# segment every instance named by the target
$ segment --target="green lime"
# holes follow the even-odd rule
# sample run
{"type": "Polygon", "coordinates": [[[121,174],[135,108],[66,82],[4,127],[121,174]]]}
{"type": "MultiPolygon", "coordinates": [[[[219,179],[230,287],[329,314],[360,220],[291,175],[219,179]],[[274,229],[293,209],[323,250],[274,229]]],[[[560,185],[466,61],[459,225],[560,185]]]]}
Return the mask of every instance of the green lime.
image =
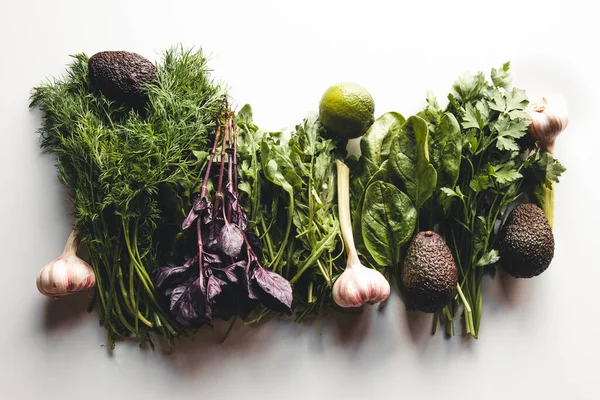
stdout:
{"type": "Polygon", "coordinates": [[[338,136],[345,139],[356,138],[364,134],[374,121],[374,101],[370,93],[363,87],[355,83],[339,83],[328,88],[323,95],[320,101],[319,110],[319,117],[323,125],[338,136]]]}

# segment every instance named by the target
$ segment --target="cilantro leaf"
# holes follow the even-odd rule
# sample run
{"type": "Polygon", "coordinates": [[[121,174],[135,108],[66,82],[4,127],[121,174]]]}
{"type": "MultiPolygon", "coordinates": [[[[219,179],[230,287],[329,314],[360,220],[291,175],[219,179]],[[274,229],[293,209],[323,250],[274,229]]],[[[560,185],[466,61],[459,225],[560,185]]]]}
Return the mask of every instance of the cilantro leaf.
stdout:
{"type": "Polygon", "coordinates": [[[522,175],[518,170],[514,169],[508,169],[504,168],[506,169],[502,169],[495,171],[494,177],[498,183],[503,184],[507,183],[512,182],[522,177],[522,175]]]}
{"type": "Polygon", "coordinates": [[[499,136],[497,139],[496,145],[499,150],[505,150],[512,151],[519,150],[519,147],[515,141],[515,140],[509,137],[499,136]]]}
{"type": "Polygon", "coordinates": [[[512,91],[507,91],[505,96],[506,100],[507,111],[518,110],[524,110],[528,103],[528,100],[525,91],[517,88],[513,88],[512,91]]]}
{"type": "Polygon", "coordinates": [[[491,78],[493,83],[496,88],[501,87],[506,88],[510,85],[512,80],[509,73],[510,66],[510,62],[505,62],[500,69],[492,68],[491,73],[491,78]]]}
{"type": "Polygon", "coordinates": [[[474,128],[477,129],[483,129],[486,123],[480,111],[474,106],[470,102],[466,106],[466,112],[463,118],[462,125],[464,129],[474,128]]]}
{"type": "Polygon", "coordinates": [[[482,267],[485,266],[494,264],[500,260],[500,257],[498,251],[494,249],[493,249],[486,253],[477,261],[476,266],[482,267]]]}
{"type": "Polygon", "coordinates": [[[567,170],[559,161],[554,158],[548,153],[544,153],[541,160],[547,159],[546,164],[546,179],[555,182],[559,182],[559,177],[567,170]]]}
{"type": "Polygon", "coordinates": [[[483,96],[484,91],[488,85],[483,73],[480,72],[474,75],[467,73],[460,76],[452,87],[452,94],[455,98],[464,103],[472,100],[476,100],[483,96]]]}

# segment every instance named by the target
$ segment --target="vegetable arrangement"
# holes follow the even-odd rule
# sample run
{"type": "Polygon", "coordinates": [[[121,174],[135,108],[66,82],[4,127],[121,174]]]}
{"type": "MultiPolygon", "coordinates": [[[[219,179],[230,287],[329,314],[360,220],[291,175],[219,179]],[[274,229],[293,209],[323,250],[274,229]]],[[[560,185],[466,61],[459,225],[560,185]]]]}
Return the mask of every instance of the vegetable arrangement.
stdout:
{"type": "Polygon", "coordinates": [[[532,277],[544,271],[553,259],[554,245],[551,224],[553,212],[553,186],[565,169],[551,154],[554,139],[567,124],[565,102],[555,96],[530,105],[524,91],[510,87],[509,63],[491,71],[491,82],[481,73],[462,75],[453,86],[443,109],[431,93],[423,110],[407,118],[393,111],[374,119],[374,101],[364,87],[348,83],[331,86],[322,97],[318,115],[310,115],[290,132],[268,132],[256,126],[248,104],[234,114],[225,91],[210,78],[203,53],[171,48],[156,66],[136,53],[103,51],[91,57],[76,55],[66,77],[34,88],[31,104],[43,110],[42,147],[57,155],[59,179],[69,188],[76,224],[62,257],[45,267],[38,278],[38,290],[51,298],[95,286],[95,298],[112,349],[117,339],[129,338],[153,345],[151,333],[157,334],[169,344],[217,318],[254,324],[273,313],[294,313],[297,323],[335,306],[338,310],[385,302],[390,293],[389,277],[393,275],[408,308],[435,313],[434,330],[440,320],[449,336],[455,333],[454,320],[462,317],[465,333],[478,337],[482,313],[482,277],[500,265],[514,277],[532,277]],[[346,156],[347,139],[360,136],[360,156],[346,156]],[[89,250],[89,265],[76,256],[78,242],[89,250]]]}

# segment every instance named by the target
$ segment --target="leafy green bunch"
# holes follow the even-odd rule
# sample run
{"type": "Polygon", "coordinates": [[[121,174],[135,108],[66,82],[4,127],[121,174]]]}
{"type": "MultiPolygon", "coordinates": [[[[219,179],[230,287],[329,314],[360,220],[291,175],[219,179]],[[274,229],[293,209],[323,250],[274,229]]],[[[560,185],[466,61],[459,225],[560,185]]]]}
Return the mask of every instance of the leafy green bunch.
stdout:
{"type": "Polygon", "coordinates": [[[117,338],[129,337],[150,342],[150,332],[156,331],[169,342],[186,331],[172,320],[155,296],[150,273],[170,260],[183,259],[186,249],[185,239],[181,234],[181,223],[200,185],[200,173],[224,93],[223,88],[213,81],[202,52],[175,48],[165,52],[157,68],[157,77],[154,83],[145,87],[149,100],[143,113],[119,105],[109,100],[92,86],[87,76],[88,58],[85,54],[75,55],[65,77],[48,82],[33,89],[30,106],[41,109],[44,121],[40,130],[43,148],[56,155],[59,179],[69,188],[78,240],[89,248],[90,260],[97,278],[96,293],[101,315],[101,323],[106,327],[111,348],[117,338]]]}
{"type": "MultiPolygon", "coordinates": [[[[344,269],[337,261],[343,252],[335,202],[335,177],[334,166],[338,145],[334,140],[326,137],[324,129],[316,116],[309,116],[289,134],[289,139],[281,132],[263,132],[253,123],[250,106],[244,106],[237,115],[237,122],[240,129],[239,153],[242,160],[240,167],[241,182],[238,189],[246,195],[241,198],[249,215],[250,224],[263,243],[263,265],[289,279],[294,291],[294,304],[299,322],[309,315],[319,312],[329,301],[333,281],[344,269]]],[[[255,319],[259,320],[266,314],[266,310],[255,319]]]]}
{"type": "Polygon", "coordinates": [[[454,301],[435,317],[445,322],[448,334],[454,334],[453,321],[461,308],[465,311],[465,332],[477,337],[482,311],[482,276],[501,259],[495,246],[497,231],[512,203],[519,201],[541,202],[544,198],[541,186],[551,188],[565,168],[549,154],[540,150],[527,134],[531,121],[525,110],[528,103],[525,91],[510,87],[509,64],[505,63],[500,69],[492,69],[490,84],[482,73],[462,75],[454,84],[448,98],[448,106],[442,109],[433,95],[429,94],[426,108],[407,119],[395,112],[386,113],[377,119],[361,141],[361,156],[350,160],[352,174],[351,183],[351,203],[353,211],[353,230],[361,257],[372,266],[395,271],[402,292],[401,274],[403,254],[415,231],[432,230],[440,233],[451,248],[458,268],[459,280],[454,301]]]}
{"type": "Polygon", "coordinates": [[[461,302],[465,311],[465,331],[477,338],[482,312],[482,276],[500,260],[496,244],[498,230],[511,204],[524,201],[540,204],[543,198],[540,189],[544,184],[549,188],[566,169],[547,152],[543,152],[527,134],[531,120],[526,111],[528,101],[525,91],[510,87],[509,63],[505,63],[502,67],[491,71],[491,84],[482,73],[463,75],[454,83],[445,112],[441,110],[435,99],[429,97],[427,106],[420,114],[430,122],[430,131],[438,128],[446,115],[453,115],[459,124],[460,130],[459,142],[462,146],[460,173],[455,184],[441,187],[440,192],[422,213],[429,216],[443,214],[438,227],[452,250],[459,271],[459,296],[443,312],[442,319],[446,321],[447,332],[451,334],[453,330],[452,321],[461,302]]]}

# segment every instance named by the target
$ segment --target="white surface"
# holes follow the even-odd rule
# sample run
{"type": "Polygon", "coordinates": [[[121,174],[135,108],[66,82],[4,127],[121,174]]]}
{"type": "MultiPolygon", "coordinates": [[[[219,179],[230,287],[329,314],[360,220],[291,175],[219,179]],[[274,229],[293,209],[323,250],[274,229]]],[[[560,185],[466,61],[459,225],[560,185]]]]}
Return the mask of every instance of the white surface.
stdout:
{"type": "Polygon", "coordinates": [[[228,1],[3,1],[0,7],[0,172],[2,185],[0,239],[2,254],[0,282],[0,399],[85,399],[245,398],[274,399],[369,398],[520,399],[598,399],[598,364],[600,345],[598,236],[600,193],[598,188],[599,90],[598,21],[589,1],[418,2],[347,2],[308,1],[288,2],[228,1]],[[369,312],[361,317],[333,316],[324,321],[322,336],[315,325],[299,327],[288,321],[274,321],[253,329],[238,328],[223,346],[216,343],[226,327],[201,332],[194,343],[185,343],[172,355],[140,350],[135,345],[120,343],[112,354],[105,348],[105,330],[98,326],[97,315],[85,313],[85,297],[49,301],[37,293],[34,282],[40,268],[59,254],[71,228],[64,193],[56,178],[53,158],[40,152],[36,130],[40,123],[40,113],[28,110],[29,90],[44,78],[62,73],[71,53],[119,49],[133,50],[155,60],[159,51],[176,43],[202,46],[213,55],[212,68],[231,85],[231,93],[241,103],[252,103],[258,125],[274,129],[299,123],[307,111],[316,110],[321,93],[328,85],[345,80],[357,81],[373,92],[377,116],[392,109],[408,115],[422,107],[426,91],[431,88],[443,99],[455,78],[465,70],[489,70],[510,59],[515,85],[527,90],[531,98],[554,91],[565,94],[570,106],[570,125],[558,142],[558,156],[568,168],[556,194],[556,255],[551,268],[537,279],[502,284],[500,279],[486,281],[484,312],[479,341],[429,336],[430,316],[407,314],[396,293],[384,313],[369,312]]]}

